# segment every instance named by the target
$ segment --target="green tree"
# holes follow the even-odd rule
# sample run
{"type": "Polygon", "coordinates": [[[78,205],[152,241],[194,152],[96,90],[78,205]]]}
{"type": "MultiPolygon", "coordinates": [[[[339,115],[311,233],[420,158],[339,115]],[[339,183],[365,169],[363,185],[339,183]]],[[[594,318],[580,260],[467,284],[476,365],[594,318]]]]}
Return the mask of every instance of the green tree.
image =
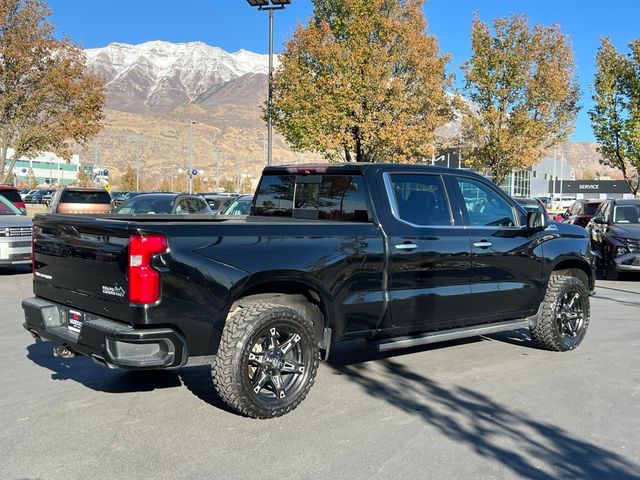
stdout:
{"type": "Polygon", "coordinates": [[[163,179],[160,186],[160,191],[167,192],[171,191],[171,188],[169,180],[167,178],[163,178],[163,179]]]}
{"type": "Polygon", "coordinates": [[[448,58],[440,55],[436,37],[428,35],[423,10],[424,0],[314,0],[314,13],[307,27],[300,26],[280,57],[281,65],[274,78],[274,94],[273,117],[275,127],[296,150],[318,152],[331,160],[371,162],[376,161],[410,161],[433,154],[434,131],[449,120],[451,112],[445,88],[449,83],[444,71],[448,58]]]}
{"type": "Polygon", "coordinates": [[[78,171],[77,178],[75,183],[80,187],[87,187],[91,186],[91,180],[82,167],[78,171]]]}
{"type": "Polygon", "coordinates": [[[576,79],[573,52],[569,42],[558,26],[546,27],[537,25],[530,29],[525,15],[494,19],[493,30],[476,17],[473,23],[471,35],[472,58],[462,66],[465,76],[464,94],[470,103],[463,105],[461,134],[465,164],[490,175],[494,182],[500,183],[511,170],[529,167],[538,162],[551,147],[567,139],[573,129],[579,106],[579,87],[576,79]]]}
{"type": "Polygon", "coordinates": [[[203,183],[202,180],[201,175],[196,175],[192,177],[192,190],[194,193],[197,192],[201,192],[203,183]]]}
{"type": "Polygon", "coordinates": [[[596,69],[593,98],[595,105],[589,112],[594,135],[599,144],[598,150],[602,156],[601,163],[620,170],[625,180],[636,196],[640,187],[638,176],[640,168],[640,38],[631,42],[629,56],[617,51],[609,38],[603,38],[596,57],[596,69]]]}
{"type": "MultiPolygon", "coordinates": [[[[104,82],[96,75],[87,72],[84,53],[67,38],[60,40],[53,38],[54,26],[47,20],[51,10],[43,0],[0,0],[0,172],[4,172],[5,165],[9,165],[8,172],[12,171],[17,159],[23,157],[33,157],[43,151],[53,151],[66,158],[71,156],[70,140],[83,145],[99,132],[103,118],[104,82]],[[9,155],[9,147],[15,149],[9,155]]],[[[6,182],[6,173],[2,180],[6,182]]]]}
{"type": "Polygon", "coordinates": [[[134,169],[129,165],[120,180],[120,189],[124,191],[136,191],[136,173],[134,169]]]}
{"type": "Polygon", "coordinates": [[[231,193],[236,192],[237,188],[236,189],[236,184],[233,179],[226,179],[226,178],[221,180],[222,188],[223,186],[223,191],[226,193],[231,193]]]}
{"type": "Polygon", "coordinates": [[[34,189],[38,187],[39,183],[32,168],[30,167],[27,174],[28,178],[28,187],[32,189],[34,189]]]}

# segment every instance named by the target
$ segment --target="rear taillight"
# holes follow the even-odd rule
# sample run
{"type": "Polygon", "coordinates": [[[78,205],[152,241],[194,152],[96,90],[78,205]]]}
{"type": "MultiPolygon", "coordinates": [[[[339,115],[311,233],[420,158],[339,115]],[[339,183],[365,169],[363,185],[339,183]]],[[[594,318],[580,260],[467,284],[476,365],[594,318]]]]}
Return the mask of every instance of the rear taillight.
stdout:
{"type": "Polygon", "coordinates": [[[167,252],[168,246],[165,235],[147,234],[130,235],[129,248],[129,300],[131,304],[152,304],[157,302],[160,298],[160,278],[159,274],[151,265],[152,256],[167,252]]]}

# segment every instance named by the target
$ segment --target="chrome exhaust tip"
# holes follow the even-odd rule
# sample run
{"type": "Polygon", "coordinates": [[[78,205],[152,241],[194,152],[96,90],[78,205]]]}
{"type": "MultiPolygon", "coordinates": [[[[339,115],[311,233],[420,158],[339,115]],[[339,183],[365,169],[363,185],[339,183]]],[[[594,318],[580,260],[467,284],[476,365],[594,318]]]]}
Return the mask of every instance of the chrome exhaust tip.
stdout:
{"type": "Polygon", "coordinates": [[[73,358],[75,355],[75,353],[64,346],[54,346],[53,349],[53,353],[54,357],[69,358],[73,358]]]}

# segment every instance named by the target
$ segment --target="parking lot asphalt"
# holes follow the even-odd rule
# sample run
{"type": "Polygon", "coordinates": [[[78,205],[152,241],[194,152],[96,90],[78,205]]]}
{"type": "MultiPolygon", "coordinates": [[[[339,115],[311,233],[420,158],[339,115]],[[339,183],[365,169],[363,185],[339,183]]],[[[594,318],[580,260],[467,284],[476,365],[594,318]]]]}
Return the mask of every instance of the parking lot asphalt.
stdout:
{"type": "Polygon", "coordinates": [[[31,295],[31,275],[28,268],[0,270],[0,479],[307,479],[512,479],[640,479],[640,278],[597,283],[597,296],[592,298],[592,320],[586,339],[576,351],[556,354],[535,348],[525,330],[380,354],[372,353],[363,343],[355,342],[335,347],[331,361],[322,365],[311,393],[298,409],[282,418],[265,421],[246,419],[227,410],[213,391],[207,366],[151,374],[109,370],[82,356],[67,360],[52,357],[52,343],[37,343],[22,328],[21,299],[31,295]]]}

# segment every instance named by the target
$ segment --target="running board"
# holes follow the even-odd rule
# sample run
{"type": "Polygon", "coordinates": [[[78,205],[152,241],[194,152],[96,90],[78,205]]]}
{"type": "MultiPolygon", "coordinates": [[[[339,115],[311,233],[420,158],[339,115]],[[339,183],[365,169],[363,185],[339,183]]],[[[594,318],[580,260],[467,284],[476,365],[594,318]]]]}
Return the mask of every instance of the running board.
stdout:
{"type": "Polygon", "coordinates": [[[376,350],[381,352],[400,348],[404,348],[452,340],[474,336],[478,336],[483,335],[529,327],[529,320],[521,320],[503,322],[439,331],[422,334],[392,338],[372,342],[371,347],[376,350]]]}

